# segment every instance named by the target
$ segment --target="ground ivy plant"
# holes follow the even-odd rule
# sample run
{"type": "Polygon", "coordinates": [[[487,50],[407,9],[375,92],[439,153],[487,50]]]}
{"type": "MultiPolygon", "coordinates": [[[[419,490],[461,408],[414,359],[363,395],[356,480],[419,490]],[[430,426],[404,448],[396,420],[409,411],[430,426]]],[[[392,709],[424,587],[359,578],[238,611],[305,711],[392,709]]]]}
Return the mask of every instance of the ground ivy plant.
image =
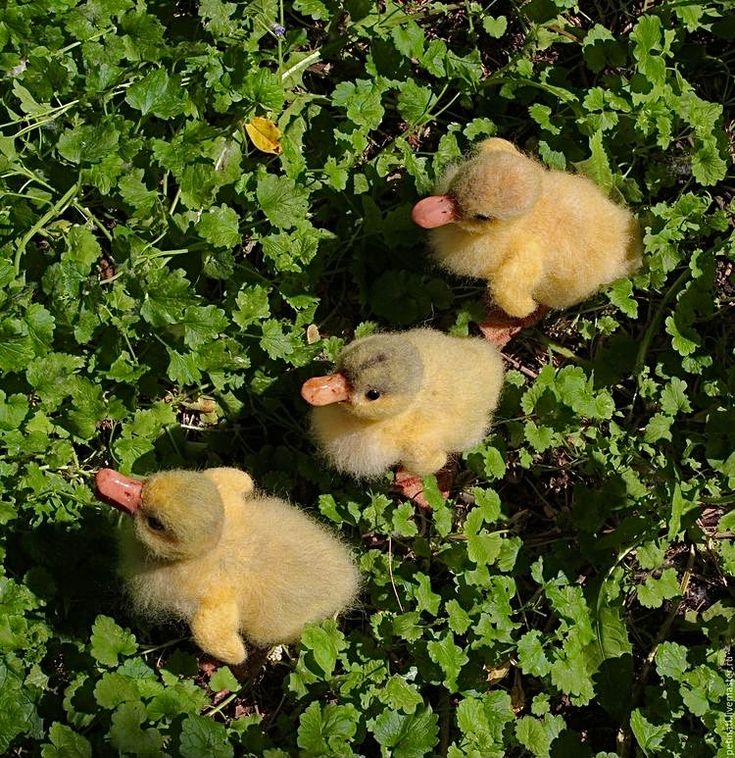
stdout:
{"type": "Polygon", "coordinates": [[[585,758],[727,756],[733,751],[732,699],[735,444],[734,21],[728,1],[625,3],[548,0],[442,3],[353,0],[200,0],[8,0],[0,14],[0,524],[0,753],[57,758],[104,756],[396,756],[585,758]],[[511,139],[552,167],[585,173],[637,213],[645,229],[645,266],[635,277],[523,334],[505,350],[509,371],[496,423],[486,441],[463,455],[453,497],[444,502],[431,476],[425,482],[432,512],[423,514],[391,494],[389,478],[363,485],[331,473],[315,455],[298,387],[354,336],[426,323],[459,335],[474,334],[485,303],[480,283],[447,277],[430,265],[410,207],[475,140],[496,135],[511,139]],[[360,602],[342,618],[309,627],[298,645],[269,652],[245,679],[201,655],[180,626],[151,626],[130,614],[115,576],[113,547],[117,518],[93,497],[93,473],[103,465],[141,476],[163,467],[246,466],[263,487],[298,501],[353,544],[364,579],[360,602]]]}

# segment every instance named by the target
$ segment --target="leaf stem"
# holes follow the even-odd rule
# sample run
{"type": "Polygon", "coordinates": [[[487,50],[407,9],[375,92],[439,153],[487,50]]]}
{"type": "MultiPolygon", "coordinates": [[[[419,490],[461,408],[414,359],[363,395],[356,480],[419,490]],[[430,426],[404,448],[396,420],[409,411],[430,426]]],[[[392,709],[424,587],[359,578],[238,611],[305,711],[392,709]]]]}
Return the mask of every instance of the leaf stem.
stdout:
{"type": "Polygon", "coordinates": [[[14,261],[14,267],[16,276],[20,276],[21,264],[22,258],[28,243],[47,223],[61,214],[66,209],[80,189],[78,180],[68,190],[26,233],[18,243],[14,261]]]}

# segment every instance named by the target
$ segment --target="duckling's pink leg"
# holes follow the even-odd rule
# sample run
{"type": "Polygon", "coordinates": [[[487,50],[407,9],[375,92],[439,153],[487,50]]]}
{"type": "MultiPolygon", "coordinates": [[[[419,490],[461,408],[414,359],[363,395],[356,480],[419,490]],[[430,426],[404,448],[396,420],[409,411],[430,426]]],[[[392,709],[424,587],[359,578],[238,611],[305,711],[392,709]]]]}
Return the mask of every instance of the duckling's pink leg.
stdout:
{"type": "Polygon", "coordinates": [[[222,590],[213,592],[200,604],[191,621],[190,627],[194,640],[201,649],[225,663],[233,665],[243,663],[247,656],[243,641],[238,632],[239,624],[239,617],[238,608],[229,591],[222,590]]]}
{"type": "Polygon", "coordinates": [[[523,318],[517,318],[510,316],[497,306],[492,306],[489,310],[486,321],[477,326],[489,342],[502,349],[512,338],[525,328],[533,325],[539,321],[551,310],[548,306],[538,305],[531,314],[523,318]]]}
{"type": "MultiPolygon", "coordinates": [[[[424,489],[422,477],[410,474],[407,470],[400,466],[395,473],[393,489],[413,502],[424,511],[431,511],[431,506],[423,493],[424,489]]],[[[443,497],[447,499],[454,477],[454,466],[450,465],[437,472],[436,476],[439,490],[443,497]]]]}

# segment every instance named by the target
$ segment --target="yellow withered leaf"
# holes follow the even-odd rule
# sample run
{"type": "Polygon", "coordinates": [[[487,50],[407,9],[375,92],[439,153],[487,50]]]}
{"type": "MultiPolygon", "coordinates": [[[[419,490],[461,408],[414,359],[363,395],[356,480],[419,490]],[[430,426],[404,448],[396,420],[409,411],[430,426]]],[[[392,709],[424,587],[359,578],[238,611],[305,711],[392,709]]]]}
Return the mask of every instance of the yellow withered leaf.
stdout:
{"type": "Polygon", "coordinates": [[[319,341],[321,337],[318,327],[314,324],[310,324],[307,328],[306,332],[307,344],[311,345],[319,341]]]}
{"type": "Polygon", "coordinates": [[[509,658],[497,665],[497,666],[490,668],[486,666],[484,668],[487,673],[487,679],[488,683],[493,684],[500,681],[505,678],[509,671],[511,666],[511,662],[509,658]]]}
{"type": "Polygon", "coordinates": [[[280,154],[282,150],[280,143],[281,132],[275,124],[267,118],[261,117],[254,117],[244,125],[246,131],[254,146],[260,151],[273,154],[280,154]]]}
{"type": "Polygon", "coordinates": [[[525,694],[519,669],[515,669],[514,680],[511,690],[511,706],[516,714],[522,711],[525,706],[525,694]]]}

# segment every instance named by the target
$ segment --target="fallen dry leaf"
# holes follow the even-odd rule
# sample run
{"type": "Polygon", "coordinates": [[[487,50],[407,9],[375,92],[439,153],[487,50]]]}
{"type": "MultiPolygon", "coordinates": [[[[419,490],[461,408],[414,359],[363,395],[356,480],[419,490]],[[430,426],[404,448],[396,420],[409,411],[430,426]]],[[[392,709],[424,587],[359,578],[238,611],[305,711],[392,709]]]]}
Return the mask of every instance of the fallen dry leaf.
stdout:
{"type": "Polygon", "coordinates": [[[487,674],[487,681],[491,684],[498,682],[505,678],[509,671],[511,666],[511,659],[507,659],[499,665],[492,668],[485,667],[487,674]]]}
{"type": "Polygon", "coordinates": [[[282,150],[280,143],[281,132],[275,124],[267,118],[261,117],[253,117],[249,122],[245,123],[244,127],[250,139],[255,147],[260,151],[273,154],[280,154],[282,150]]]}
{"type": "Polygon", "coordinates": [[[514,680],[511,690],[511,706],[516,714],[517,714],[523,710],[525,706],[525,694],[519,669],[515,669],[514,680]]]}
{"type": "Polygon", "coordinates": [[[321,337],[318,327],[314,324],[310,324],[307,328],[306,333],[307,344],[311,345],[319,341],[321,337]]]}

